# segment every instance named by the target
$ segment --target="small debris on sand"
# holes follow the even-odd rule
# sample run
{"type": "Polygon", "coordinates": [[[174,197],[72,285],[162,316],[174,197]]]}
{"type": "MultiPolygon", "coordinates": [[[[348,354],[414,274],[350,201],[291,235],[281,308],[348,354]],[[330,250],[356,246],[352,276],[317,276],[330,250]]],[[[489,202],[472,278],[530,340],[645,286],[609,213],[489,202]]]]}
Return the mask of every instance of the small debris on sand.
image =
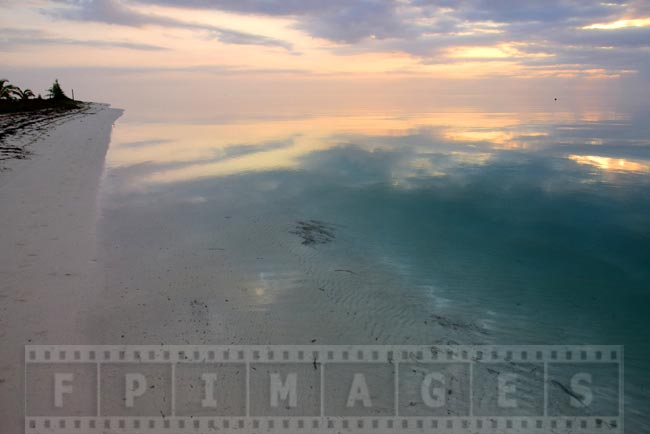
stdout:
{"type": "Polygon", "coordinates": [[[583,396],[579,395],[572,391],[566,386],[556,380],[551,380],[551,383],[555,385],[561,389],[564,392],[571,397],[575,399],[582,404],[582,405],[586,407],[583,396]]]}
{"type": "Polygon", "coordinates": [[[339,272],[348,273],[353,275],[357,275],[357,273],[351,270],[345,269],[337,269],[333,271],[335,272],[339,272]]]}

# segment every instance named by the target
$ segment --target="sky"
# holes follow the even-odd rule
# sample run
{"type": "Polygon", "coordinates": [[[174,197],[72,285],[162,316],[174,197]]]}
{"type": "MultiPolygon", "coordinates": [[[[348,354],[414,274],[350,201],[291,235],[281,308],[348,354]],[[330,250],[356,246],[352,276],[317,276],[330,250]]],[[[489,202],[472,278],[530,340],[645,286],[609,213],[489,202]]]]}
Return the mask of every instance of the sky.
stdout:
{"type": "MultiPolygon", "coordinates": [[[[151,95],[183,81],[181,93],[200,94],[200,83],[219,83],[222,90],[255,88],[254,84],[264,82],[262,93],[284,93],[287,87],[300,81],[313,92],[333,89],[321,83],[337,83],[335,91],[342,95],[355,81],[367,96],[387,88],[386,83],[420,83],[429,90],[443,83],[454,83],[452,87],[472,89],[518,89],[538,83],[538,94],[552,82],[553,88],[567,92],[580,88],[597,88],[606,93],[614,89],[630,96],[650,81],[650,2],[644,0],[405,0],[0,0],[0,74],[22,86],[42,86],[55,75],[70,81],[63,83],[91,96],[121,98],[137,89],[149,86],[151,95]],[[124,84],[120,89],[100,90],[112,81],[124,84]]],[[[418,86],[409,85],[409,95],[417,96],[418,86]]]]}

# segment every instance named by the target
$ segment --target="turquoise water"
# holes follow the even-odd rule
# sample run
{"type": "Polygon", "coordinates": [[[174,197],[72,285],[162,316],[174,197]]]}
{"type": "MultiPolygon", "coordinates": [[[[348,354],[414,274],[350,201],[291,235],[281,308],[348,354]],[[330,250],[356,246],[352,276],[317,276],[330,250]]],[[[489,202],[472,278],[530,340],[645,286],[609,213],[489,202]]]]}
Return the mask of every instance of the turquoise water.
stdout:
{"type": "Polygon", "coordinates": [[[130,119],[128,111],[116,127],[109,152],[101,202],[104,255],[110,268],[108,288],[138,289],[132,306],[147,305],[123,312],[125,327],[143,343],[309,343],[350,344],[395,343],[603,344],[625,345],[627,427],[631,432],[650,428],[644,412],[650,402],[650,331],[650,127],[642,115],[614,113],[489,113],[472,111],[447,113],[367,113],[275,118],[259,117],[200,123],[144,123],[130,119]],[[143,323],[129,320],[136,313],[143,323]],[[189,313],[191,320],[176,319],[189,313]]]}

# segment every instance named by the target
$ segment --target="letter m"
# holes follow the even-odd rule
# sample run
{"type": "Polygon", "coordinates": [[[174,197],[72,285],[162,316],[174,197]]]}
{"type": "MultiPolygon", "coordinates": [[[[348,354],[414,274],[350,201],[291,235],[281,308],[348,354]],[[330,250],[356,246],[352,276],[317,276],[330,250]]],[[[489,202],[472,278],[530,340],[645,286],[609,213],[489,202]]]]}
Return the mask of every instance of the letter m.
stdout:
{"type": "Polygon", "coordinates": [[[276,408],[279,406],[280,401],[284,402],[288,400],[288,406],[292,408],[297,407],[297,373],[292,373],[288,374],[284,383],[282,381],[280,373],[270,373],[270,403],[271,407],[276,408]]]}

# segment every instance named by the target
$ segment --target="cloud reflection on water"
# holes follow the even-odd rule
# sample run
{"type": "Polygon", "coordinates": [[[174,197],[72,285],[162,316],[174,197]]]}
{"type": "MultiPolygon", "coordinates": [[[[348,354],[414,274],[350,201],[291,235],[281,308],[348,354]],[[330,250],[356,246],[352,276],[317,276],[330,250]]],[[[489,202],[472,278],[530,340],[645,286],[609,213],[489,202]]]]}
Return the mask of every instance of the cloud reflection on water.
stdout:
{"type": "MultiPolygon", "coordinates": [[[[356,148],[380,158],[393,153],[390,181],[398,185],[411,178],[448,175],[458,167],[488,164],[499,160],[512,150],[533,159],[541,155],[567,159],[579,165],[588,164],[603,171],[646,172],[650,158],[650,144],[641,131],[635,130],[635,125],[618,117],[610,120],[592,112],[577,119],[570,113],[541,114],[524,116],[507,113],[434,113],[414,116],[375,115],[357,116],[327,116],[311,118],[245,121],[230,124],[198,125],[125,124],[117,129],[109,157],[109,165],[124,172],[133,172],[122,184],[124,188],[149,188],[158,185],[233,175],[249,172],[276,170],[309,170],[305,165],[311,154],[325,156],[329,151],[344,159],[341,149],[348,149],[352,159],[356,148]]],[[[332,171],[340,170],[333,164],[332,171]]]]}

